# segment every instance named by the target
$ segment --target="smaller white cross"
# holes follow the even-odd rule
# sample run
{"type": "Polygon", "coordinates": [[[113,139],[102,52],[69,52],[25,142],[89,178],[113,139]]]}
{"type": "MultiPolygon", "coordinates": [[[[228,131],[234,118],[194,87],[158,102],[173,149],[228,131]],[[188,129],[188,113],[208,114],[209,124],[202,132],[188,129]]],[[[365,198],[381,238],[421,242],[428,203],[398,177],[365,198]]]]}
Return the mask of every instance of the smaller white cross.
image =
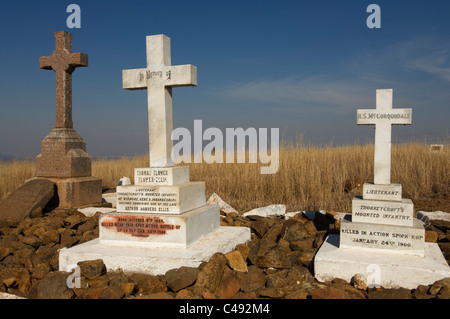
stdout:
{"type": "Polygon", "coordinates": [[[391,184],[391,126],[403,124],[404,125],[411,124],[412,120],[412,109],[393,109],[393,90],[391,89],[376,90],[376,110],[357,110],[357,125],[375,125],[375,144],[374,167],[374,184],[391,184]]]}
{"type": "Polygon", "coordinates": [[[171,137],[173,129],[172,102],[172,87],[191,86],[197,86],[197,68],[191,64],[187,65],[171,66],[170,45],[170,38],[164,35],[154,35],[146,37],[147,68],[143,69],[123,70],[123,88],[131,90],[147,89],[148,99],[149,135],[150,167],[172,167],[174,165],[171,155],[173,144],[171,137]]]}

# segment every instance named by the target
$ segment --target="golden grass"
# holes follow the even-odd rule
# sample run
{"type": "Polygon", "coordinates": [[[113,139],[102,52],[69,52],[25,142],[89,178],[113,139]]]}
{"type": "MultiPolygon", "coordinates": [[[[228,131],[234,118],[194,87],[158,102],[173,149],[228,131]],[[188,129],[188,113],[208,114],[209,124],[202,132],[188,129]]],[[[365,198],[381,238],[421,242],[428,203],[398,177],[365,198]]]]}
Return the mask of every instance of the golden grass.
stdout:
{"type": "Polygon", "coordinates": [[[17,160],[5,162],[0,161],[0,200],[5,198],[12,192],[23,184],[25,180],[34,177],[35,173],[35,164],[33,160],[29,159],[27,160],[17,160]]]}
{"type": "MultiPolygon", "coordinates": [[[[331,146],[323,147],[285,144],[280,149],[280,164],[278,172],[272,175],[260,175],[260,164],[205,164],[184,164],[190,166],[190,176],[192,181],[206,181],[206,197],[215,192],[241,213],[257,207],[273,204],[286,204],[288,211],[311,210],[331,210],[351,212],[351,200],[353,196],[361,195],[361,189],[354,186],[366,181],[373,181],[373,145],[331,146]]],[[[403,197],[418,201],[432,196],[447,195],[450,189],[450,152],[441,153],[431,152],[429,144],[420,143],[407,143],[392,146],[392,183],[403,184],[403,197]]],[[[126,176],[133,180],[134,168],[149,166],[148,155],[110,160],[93,160],[93,176],[102,178],[104,187],[114,188],[121,177],[126,176]]],[[[24,180],[34,175],[34,160],[0,163],[0,198],[4,198],[11,192],[22,184],[24,180]]]]}
{"type": "MultiPolygon", "coordinates": [[[[366,181],[373,181],[373,145],[329,147],[306,146],[296,147],[286,145],[280,149],[280,166],[276,175],[260,175],[259,164],[190,164],[191,180],[206,180],[207,197],[214,191],[240,212],[244,212],[256,207],[273,204],[286,204],[288,211],[309,210],[333,210],[351,212],[351,199],[355,196],[360,196],[362,192],[361,188],[355,187],[366,181]]],[[[432,195],[445,195],[450,189],[450,157],[448,153],[441,154],[429,152],[429,145],[416,143],[393,146],[392,153],[392,183],[402,184],[404,197],[415,201],[426,198],[432,195]]]]}

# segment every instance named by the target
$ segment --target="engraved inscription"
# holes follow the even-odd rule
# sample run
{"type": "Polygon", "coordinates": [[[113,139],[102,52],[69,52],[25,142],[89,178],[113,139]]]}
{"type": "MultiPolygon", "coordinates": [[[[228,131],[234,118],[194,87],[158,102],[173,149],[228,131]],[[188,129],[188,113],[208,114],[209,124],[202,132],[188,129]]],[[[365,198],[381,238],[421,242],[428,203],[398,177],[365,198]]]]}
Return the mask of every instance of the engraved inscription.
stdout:
{"type": "Polygon", "coordinates": [[[138,170],[136,173],[137,182],[140,183],[165,183],[169,182],[167,177],[169,173],[167,169],[156,169],[152,170],[138,170]]]}
{"type": "Polygon", "coordinates": [[[127,212],[169,212],[169,208],[174,207],[179,205],[179,200],[177,192],[159,192],[157,188],[140,188],[133,192],[117,192],[117,200],[119,205],[123,205],[127,212]]]}
{"type": "Polygon", "coordinates": [[[410,119],[412,114],[408,113],[390,113],[364,112],[360,112],[358,113],[357,114],[357,119],[361,120],[382,119],[390,120],[401,119],[410,119]]]}
{"type": "Polygon", "coordinates": [[[353,201],[353,215],[356,221],[378,223],[383,223],[397,225],[412,226],[413,220],[413,211],[412,206],[404,202],[391,202],[387,205],[385,201],[353,201]]]}
{"type": "Polygon", "coordinates": [[[101,222],[101,226],[105,228],[113,228],[116,232],[128,234],[134,237],[148,237],[151,235],[166,235],[167,231],[180,229],[181,225],[168,224],[164,222],[164,220],[158,217],[148,217],[126,216],[115,216],[106,218],[101,222]]]}
{"type": "Polygon", "coordinates": [[[372,246],[372,247],[376,246],[380,248],[387,247],[396,248],[413,248],[414,245],[422,243],[424,240],[424,235],[412,234],[405,232],[403,233],[399,231],[394,232],[384,231],[373,231],[342,228],[341,233],[349,239],[352,243],[367,244],[372,246]]]}
{"type": "Polygon", "coordinates": [[[399,193],[399,191],[391,191],[381,190],[371,189],[367,189],[366,192],[366,194],[380,195],[393,196],[397,196],[399,193]]]}
{"type": "Polygon", "coordinates": [[[148,79],[157,77],[162,78],[163,72],[161,71],[153,71],[147,70],[146,73],[146,78],[148,79]]]}
{"type": "Polygon", "coordinates": [[[158,78],[162,78],[163,74],[163,71],[155,71],[145,70],[147,71],[138,73],[139,78],[139,82],[141,82],[145,79],[158,78]]]}

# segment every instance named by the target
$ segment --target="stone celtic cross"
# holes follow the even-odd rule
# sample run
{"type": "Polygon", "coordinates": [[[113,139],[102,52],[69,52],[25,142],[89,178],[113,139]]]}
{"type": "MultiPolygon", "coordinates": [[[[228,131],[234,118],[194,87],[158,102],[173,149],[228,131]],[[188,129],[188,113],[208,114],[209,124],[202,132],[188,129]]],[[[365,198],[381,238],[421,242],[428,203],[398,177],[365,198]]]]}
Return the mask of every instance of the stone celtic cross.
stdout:
{"type": "Polygon", "coordinates": [[[55,49],[51,56],[40,57],[40,68],[43,69],[54,70],[56,77],[56,115],[55,128],[73,128],[72,115],[72,74],[76,67],[88,67],[88,55],[81,53],[73,53],[71,44],[72,38],[72,34],[65,31],[55,32],[55,49]]]}
{"type": "Polygon", "coordinates": [[[172,87],[191,86],[197,86],[197,70],[195,66],[189,65],[171,66],[170,43],[170,38],[164,35],[146,36],[146,45],[147,67],[143,69],[123,70],[123,88],[131,90],[143,89],[147,89],[148,101],[149,139],[150,163],[150,167],[172,167],[174,164],[171,155],[173,144],[171,137],[173,128],[172,105],[172,87]]]}
{"type": "Polygon", "coordinates": [[[376,90],[376,110],[357,110],[357,125],[375,125],[375,144],[374,167],[374,184],[391,184],[391,125],[411,124],[412,116],[412,109],[393,109],[393,90],[391,89],[376,90]]]}

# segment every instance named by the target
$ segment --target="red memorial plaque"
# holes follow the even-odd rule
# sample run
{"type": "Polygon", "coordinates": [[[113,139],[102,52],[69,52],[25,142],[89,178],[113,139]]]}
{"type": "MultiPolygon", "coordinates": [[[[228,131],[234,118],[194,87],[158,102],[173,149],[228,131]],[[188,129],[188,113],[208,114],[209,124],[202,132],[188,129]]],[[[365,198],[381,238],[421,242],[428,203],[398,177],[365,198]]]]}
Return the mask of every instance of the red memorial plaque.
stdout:
{"type": "Polygon", "coordinates": [[[114,228],[116,232],[128,234],[135,237],[148,237],[151,235],[166,235],[167,231],[180,229],[181,225],[166,224],[164,220],[159,217],[147,217],[133,216],[121,215],[119,216],[111,216],[106,218],[101,222],[101,226],[109,229],[114,228]]]}

